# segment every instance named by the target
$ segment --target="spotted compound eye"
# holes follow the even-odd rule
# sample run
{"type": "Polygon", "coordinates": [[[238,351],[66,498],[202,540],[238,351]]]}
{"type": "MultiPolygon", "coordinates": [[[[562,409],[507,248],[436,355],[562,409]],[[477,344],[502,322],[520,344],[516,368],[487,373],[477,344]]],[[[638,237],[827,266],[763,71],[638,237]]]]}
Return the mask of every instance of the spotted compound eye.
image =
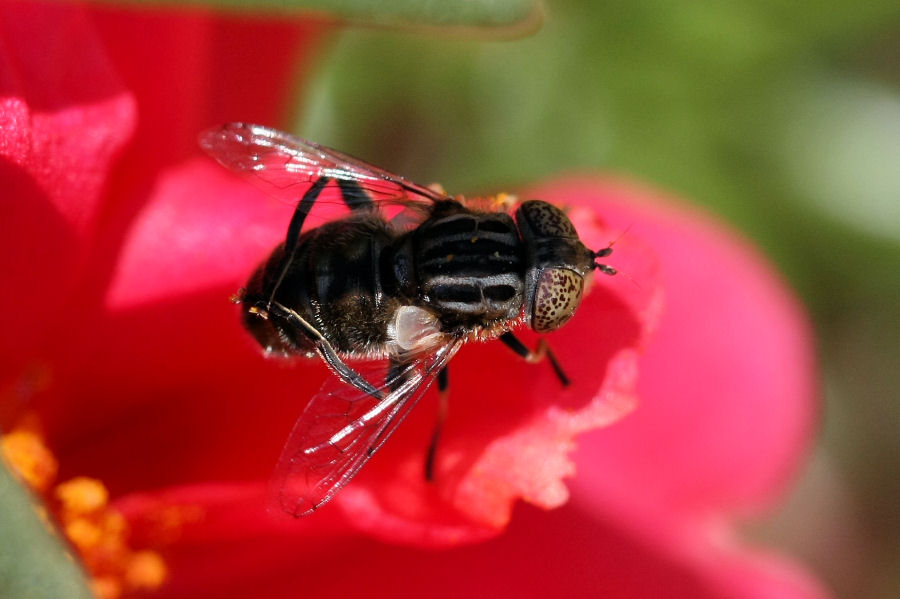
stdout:
{"type": "Polygon", "coordinates": [[[577,273],[569,269],[547,269],[542,272],[537,284],[534,301],[531,323],[532,328],[539,333],[549,332],[560,327],[572,317],[580,302],[584,284],[583,278],[577,273]]]}

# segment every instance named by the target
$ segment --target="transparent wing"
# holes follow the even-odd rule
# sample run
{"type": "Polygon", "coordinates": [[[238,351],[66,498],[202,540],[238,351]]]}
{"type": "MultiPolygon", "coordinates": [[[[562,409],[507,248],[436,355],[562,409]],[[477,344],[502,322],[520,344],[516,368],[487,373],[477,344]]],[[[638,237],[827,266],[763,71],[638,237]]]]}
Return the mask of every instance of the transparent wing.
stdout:
{"type": "Polygon", "coordinates": [[[382,384],[373,384],[380,391],[377,398],[335,376],[329,378],[318,393],[310,402],[294,427],[276,467],[270,488],[269,505],[297,517],[308,515],[330,500],[367,462],[393,432],[429,387],[438,373],[449,361],[463,343],[463,339],[455,339],[431,351],[420,354],[395,372],[389,373],[385,365],[380,370],[382,384]]]}
{"type": "Polygon", "coordinates": [[[248,177],[252,182],[274,197],[290,203],[297,203],[309,188],[324,176],[331,181],[318,197],[327,203],[339,200],[348,192],[347,186],[341,188],[339,181],[353,184],[351,193],[362,193],[365,198],[379,205],[394,204],[406,206],[412,202],[424,203],[429,207],[435,200],[446,199],[445,195],[340,152],[277,130],[258,125],[242,123],[230,123],[203,131],[199,137],[200,146],[220,163],[231,170],[248,177]]]}

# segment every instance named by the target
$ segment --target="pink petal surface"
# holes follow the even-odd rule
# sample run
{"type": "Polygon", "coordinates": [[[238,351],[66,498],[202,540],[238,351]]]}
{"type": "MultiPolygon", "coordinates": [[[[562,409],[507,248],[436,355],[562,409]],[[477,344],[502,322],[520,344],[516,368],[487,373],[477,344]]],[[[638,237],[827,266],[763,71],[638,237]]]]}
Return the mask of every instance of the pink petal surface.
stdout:
{"type": "Polygon", "coordinates": [[[630,184],[583,179],[546,187],[538,192],[555,198],[591,194],[608,220],[645,237],[659,256],[666,256],[661,274],[667,304],[653,340],[640,361],[641,376],[638,386],[643,408],[616,427],[584,439],[580,452],[592,465],[578,481],[622,504],[671,513],[703,515],[722,509],[741,513],[767,506],[797,468],[811,440],[818,414],[817,391],[811,330],[800,305],[760,255],[734,233],[698,210],[681,210],[659,201],[656,193],[630,184]]]}
{"type": "Polygon", "coordinates": [[[809,325],[796,299],[758,253],[723,224],[695,209],[679,208],[675,200],[664,202],[657,192],[628,183],[585,178],[550,184],[535,192],[558,199],[570,196],[591,197],[610,222],[645,236],[662,260],[661,274],[667,305],[653,337],[639,363],[641,408],[614,427],[582,436],[576,456],[578,475],[572,484],[576,503],[584,505],[597,518],[615,517],[634,535],[704,579],[718,596],[747,598],[828,597],[827,591],[800,567],[776,555],[744,546],[737,537],[733,516],[758,512],[774,502],[806,453],[818,414],[812,337],[809,325]]]}

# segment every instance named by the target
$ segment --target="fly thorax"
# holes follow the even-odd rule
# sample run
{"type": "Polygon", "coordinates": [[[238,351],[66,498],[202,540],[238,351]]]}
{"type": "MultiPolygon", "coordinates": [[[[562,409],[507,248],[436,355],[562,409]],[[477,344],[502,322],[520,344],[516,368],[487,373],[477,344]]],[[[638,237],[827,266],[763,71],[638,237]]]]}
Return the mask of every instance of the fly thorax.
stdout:
{"type": "Polygon", "coordinates": [[[441,314],[443,321],[477,325],[516,318],[521,310],[524,288],[523,283],[524,265],[521,242],[514,222],[509,215],[501,213],[480,214],[462,210],[456,213],[434,217],[421,225],[416,231],[413,239],[415,270],[421,302],[441,314]]]}

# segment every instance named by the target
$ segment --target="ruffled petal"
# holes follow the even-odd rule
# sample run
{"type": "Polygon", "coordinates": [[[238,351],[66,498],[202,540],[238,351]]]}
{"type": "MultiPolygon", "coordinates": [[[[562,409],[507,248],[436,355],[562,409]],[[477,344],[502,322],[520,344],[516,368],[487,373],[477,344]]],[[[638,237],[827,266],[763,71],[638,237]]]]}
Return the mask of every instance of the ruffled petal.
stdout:
{"type": "Polygon", "coordinates": [[[642,236],[661,258],[666,307],[656,333],[640,362],[641,374],[638,387],[643,407],[619,425],[586,438],[578,453],[581,470],[577,484],[586,485],[606,500],[667,513],[706,514],[716,511],[745,512],[766,506],[777,496],[806,453],[818,417],[817,392],[811,330],[801,307],[783,282],[757,252],[729,228],[694,209],[678,208],[675,202],[664,203],[655,192],[625,183],[578,180],[546,189],[566,195],[591,194],[606,217],[642,236]]]}

